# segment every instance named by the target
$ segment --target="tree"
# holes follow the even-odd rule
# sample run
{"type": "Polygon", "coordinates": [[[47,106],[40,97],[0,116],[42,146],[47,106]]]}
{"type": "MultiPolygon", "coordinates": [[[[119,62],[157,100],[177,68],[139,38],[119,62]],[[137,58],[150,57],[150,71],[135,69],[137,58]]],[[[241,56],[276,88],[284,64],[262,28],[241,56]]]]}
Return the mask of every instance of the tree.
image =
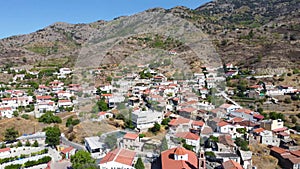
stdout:
{"type": "Polygon", "coordinates": [[[25,144],[26,147],[30,147],[31,145],[31,144],[28,139],[25,144]]]}
{"type": "Polygon", "coordinates": [[[48,127],[44,129],[46,132],[46,138],[45,143],[49,145],[50,146],[54,146],[59,145],[60,141],[60,137],[61,133],[59,128],[56,126],[52,127],[48,127]]]}
{"type": "Polygon", "coordinates": [[[62,121],[60,117],[53,115],[53,112],[46,112],[46,113],[42,115],[39,119],[39,122],[42,122],[47,124],[54,123],[61,123],[62,121]]]}
{"type": "Polygon", "coordinates": [[[292,116],[291,117],[292,123],[294,123],[294,125],[297,121],[297,119],[294,115],[292,116]]]}
{"type": "Polygon", "coordinates": [[[248,142],[247,141],[240,138],[236,138],[235,143],[237,146],[241,147],[241,150],[246,151],[250,150],[249,149],[248,146],[248,142]]]}
{"type": "Polygon", "coordinates": [[[156,132],[160,131],[160,127],[161,127],[159,123],[158,125],[157,121],[151,129],[150,127],[150,131],[154,133],[158,133],[156,132]]]}
{"type": "Polygon", "coordinates": [[[2,143],[1,148],[2,150],[2,148],[6,148],[6,144],[4,143],[2,143]]]}
{"type": "Polygon", "coordinates": [[[18,117],[19,115],[18,111],[14,111],[13,114],[14,117],[18,117]]]}
{"type": "Polygon", "coordinates": [[[115,135],[109,135],[105,138],[104,142],[108,147],[108,148],[112,149],[116,147],[116,145],[117,139],[115,135]]]}
{"type": "Polygon", "coordinates": [[[32,147],[38,147],[39,145],[38,141],[36,139],[32,145],[32,147]]]}
{"type": "Polygon", "coordinates": [[[169,150],[168,149],[168,144],[165,136],[162,141],[161,147],[161,151],[169,150]]]}
{"type": "Polygon", "coordinates": [[[97,105],[100,111],[107,111],[109,109],[107,103],[106,103],[104,98],[100,99],[97,103],[97,105]]]}
{"type": "Polygon", "coordinates": [[[80,123],[80,120],[78,119],[73,120],[73,117],[69,117],[67,120],[66,125],[66,127],[74,126],[80,123]]]}
{"type": "Polygon", "coordinates": [[[21,141],[19,140],[17,143],[17,147],[22,147],[23,146],[21,141]]]}
{"type": "Polygon", "coordinates": [[[170,123],[170,118],[166,118],[162,120],[161,124],[164,125],[168,125],[169,121],[170,123]]]}
{"type": "Polygon", "coordinates": [[[81,169],[85,168],[92,169],[97,169],[97,165],[96,167],[95,161],[87,151],[79,150],[75,155],[71,156],[71,160],[72,166],[73,169],[81,169]]]}
{"type": "Polygon", "coordinates": [[[5,141],[6,141],[10,142],[15,141],[19,134],[17,130],[16,131],[14,127],[13,127],[11,128],[6,129],[6,131],[4,135],[5,139],[5,141]]]}
{"type": "Polygon", "coordinates": [[[145,167],[143,162],[141,158],[140,156],[134,166],[136,169],[145,169],[145,167]]]}
{"type": "Polygon", "coordinates": [[[290,98],[285,98],[284,102],[287,104],[290,104],[292,102],[290,98]]]}

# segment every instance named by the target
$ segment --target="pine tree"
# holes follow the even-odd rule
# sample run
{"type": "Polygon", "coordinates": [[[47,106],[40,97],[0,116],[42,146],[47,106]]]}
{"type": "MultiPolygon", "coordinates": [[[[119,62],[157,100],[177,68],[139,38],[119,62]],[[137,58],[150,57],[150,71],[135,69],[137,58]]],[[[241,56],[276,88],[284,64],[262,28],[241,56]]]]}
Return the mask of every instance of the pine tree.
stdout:
{"type": "Polygon", "coordinates": [[[137,169],[145,169],[144,163],[143,162],[141,158],[139,157],[137,161],[138,162],[136,162],[134,167],[137,169]]]}

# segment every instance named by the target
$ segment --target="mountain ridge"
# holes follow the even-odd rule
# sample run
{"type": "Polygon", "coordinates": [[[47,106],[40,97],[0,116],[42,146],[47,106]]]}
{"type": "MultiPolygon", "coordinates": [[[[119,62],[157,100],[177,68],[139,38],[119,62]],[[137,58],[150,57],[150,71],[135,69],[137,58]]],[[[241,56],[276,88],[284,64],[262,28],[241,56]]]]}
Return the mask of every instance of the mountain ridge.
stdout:
{"type": "MultiPolygon", "coordinates": [[[[143,12],[155,12],[167,14],[171,14],[186,20],[202,30],[212,39],[219,55],[224,63],[232,62],[243,68],[257,70],[262,72],[267,69],[272,71],[266,73],[274,73],[281,68],[286,70],[295,68],[300,64],[299,35],[299,8],[300,0],[294,0],[290,1],[284,0],[272,0],[272,2],[268,2],[256,0],[247,1],[237,0],[217,0],[205,4],[193,10],[182,6],[178,6],[170,9],[157,8],[149,9],[143,12]],[[280,12],[274,12],[275,9],[280,12]]],[[[72,65],[76,59],[83,45],[95,34],[99,33],[104,28],[108,29],[107,25],[116,23],[120,21],[133,20],[137,17],[144,14],[142,12],[129,16],[120,16],[111,21],[106,21],[100,20],[86,24],[72,24],[61,22],[57,22],[35,32],[23,35],[18,35],[6,38],[0,40],[0,62],[3,66],[9,62],[14,65],[25,64],[32,64],[38,62],[42,62],[49,59],[56,58],[67,57],[70,63],[68,66],[72,65]]],[[[114,31],[119,28],[110,27],[114,31]]],[[[121,32],[126,30],[119,30],[116,32],[121,32]]]]}

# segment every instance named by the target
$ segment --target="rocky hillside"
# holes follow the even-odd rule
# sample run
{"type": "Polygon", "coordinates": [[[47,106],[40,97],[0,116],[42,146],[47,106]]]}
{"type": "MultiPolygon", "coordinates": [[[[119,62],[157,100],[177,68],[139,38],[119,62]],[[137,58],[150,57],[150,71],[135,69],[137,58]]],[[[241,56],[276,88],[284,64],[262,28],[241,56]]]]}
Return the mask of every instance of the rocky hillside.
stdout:
{"type": "Polygon", "coordinates": [[[206,18],[200,23],[203,29],[215,37],[216,44],[224,62],[233,62],[243,67],[248,68],[255,69],[266,73],[270,72],[279,73],[285,69],[299,67],[300,59],[300,47],[299,43],[300,37],[300,0],[267,0],[269,1],[253,0],[246,1],[240,0],[218,0],[206,4],[196,9],[195,13],[206,18]]]}
{"type": "Polygon", "coordinates": [[[277,73],[298,67],[300,63],[300,18],[299,14],[300,6],[300,0],[270,0],[266,1],[256,0],[217,0],[206,4],[194,10],[183,7],[176,7],[168,10],[157,8],[126,17],[120,17],[108,22],[99,21],[88,24],[78,24],[56,23],[33,33],[25,35],[14,36],[0,40],[0,62],[3,66],[24,65],[47,66],[48,61],[63,58],[63,62],[59,61],[58,66],[73,66],[85,62],[86,55],[93,56],[86,64],[93,63],[99,64],[99,60],[103,63],[113,63],[117,64],[127,57],[137,52],[145,51],[146,49],[177,50],[179,57],[195,71],[206,62],[219,61],[215,57],[220,57],[223,63],[232,62],[244,68],[248,68],[267,73],[277,73]],[[93,52],[89,51],[93,46],[93,52]]]}

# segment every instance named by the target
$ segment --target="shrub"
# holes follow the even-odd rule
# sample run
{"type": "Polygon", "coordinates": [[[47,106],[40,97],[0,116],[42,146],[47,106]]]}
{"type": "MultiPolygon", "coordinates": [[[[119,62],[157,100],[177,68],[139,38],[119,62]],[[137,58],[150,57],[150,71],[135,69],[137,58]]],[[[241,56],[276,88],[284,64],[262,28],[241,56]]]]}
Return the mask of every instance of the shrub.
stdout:
{"type": "Polygon", "coordinates": [[[22,164],[10,164],[12,165],[5,166],[5,168],[3,169],[18,169],[22,167],[22,164]]]}
{"type": "Polygon", "coordinates": [[[46,112],[46,113],[42,115],[39,119],[39,122],[42,122],[47,124],[56,123],[61,123],[62,121],[60,117],[53,115],[53,113],[51,112],[46,112]]]}
{"type": "Polygon", "coordinates": [[[150,131],[156,134],[159,130],[160,132],[160,126],[161,128],[160,124],[157,123],[156,122],[152,128],[150,128],[150,131]]]}
{"type": "Polygon", "coordinates": [[[28,114],[23,114],[20,116],[24,119],[28,120],[30,117],[28,114]]]}

